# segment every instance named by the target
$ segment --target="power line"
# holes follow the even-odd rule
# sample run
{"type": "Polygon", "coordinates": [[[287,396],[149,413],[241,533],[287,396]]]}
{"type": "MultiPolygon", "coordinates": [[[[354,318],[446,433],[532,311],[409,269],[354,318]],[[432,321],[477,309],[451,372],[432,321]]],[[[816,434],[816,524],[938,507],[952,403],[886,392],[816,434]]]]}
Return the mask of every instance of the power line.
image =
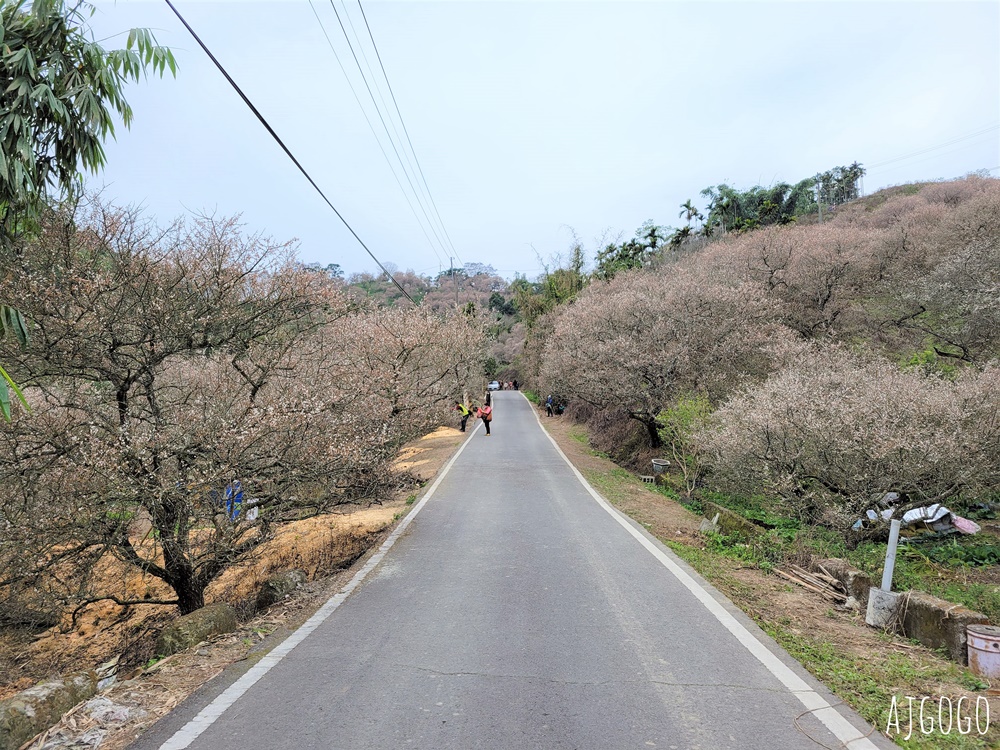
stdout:
{"type": "Polygon", "coordinates": [[[361,1],[357,1],[360,9],[381,69],[391,96],[399,120],[405,134],[426,191],[439,222],[452,250],[457,258],[461,261],[440,214],[428,185],[418,158],[414,148],[386,72],[376,43],[366,17],[361,1]]]}
{"type": "MultiPolygon", "coordinates": [[[[330,4],[341,28],[364,83],[395,154],[398,160],[409,185],[422,209],[426,213],[426,209],[421,201],[420,196],[401,157],[380,109],[365,74],[346,28],[333,0],[330,0],[330,4]]],[[[442,248],[446,247],[428,214],[428,224],[442,248]]]]}
{"type": "Polygon", "coordinates": [[[962,141],[982,136],[996,130],[1000,129],[1000,123],[998,123],[978,131],[954,138],[948,141],[913,152],[868,165],[872,169],[884,166],[895,162],[904,160],[946,147],[962,141]]]}
{"type": "Polygon", "coordinates": [[[439,262],[443,264],[443,259],[432,241],[414,207],[409,195],[401,182],[391,161],[365,109],[332,41],[314,5],[313,0],[309,0],[309,4],[336,60],[374,137],[397,183],[428,243],[439,262]]]}
{"type": "MultiPolygon", "coordinates": [[[[384,109],[389,114],[389,109],[380,84],[372,68],[362,40],[358,33],[350,13],[344,0],[339,0],[343,9],[355,41],[357,44],[366,68],[384,109]]],[[[402,141],[395,120],[389,115],[389,120],[396,138],[402,146],[402,141]]],[[[404,148],[403,153],[412,173],[416,174],[413,163],[410,158],[410,153],[404,148]]]]}
{"type": "MultiPolygon", "coordinates": [[[[430,203],[442,231],[454,256],[459,256],[444,224],[425,178],[420,164],[397,103],[366,16],[360,0],[358,0],[358,6],[363,18],[387,88],[393,101],[397,117],[406,137],[409,149],[403,148],[406,159],[415,177],[419,171],[426,197],[430,203]],[[409,159],[412,154],[413,160],[409,159]]],[[[396,126],[396,121],[392,117],[376,76],[373,71],[361,40],[358,34],[346,4],[346,0],[340,0],[367,68],[391,123],[397,138],[402,148],[402,139],[396,126]]]]}
{"type": "Polygon", "coordinates": [[[181,14],[170,0],[164,0],[199,45],[269,133],[317,192],[378,266],[411,303],[417,304],[368,247],[328,198],[263,116],[181,14]]]}
{"type": "Polygon", "coordinates": [[[899,163],[891,165],[886,168],[880,168],[872,170],[871,174],[880,175],[901,169],[903,169],[935,159],[952,154],[957,153],[976,145],[972,143],[968,143],[961,146],[941,152],[927,155],[917,158],[909,163],[899,163]]]}

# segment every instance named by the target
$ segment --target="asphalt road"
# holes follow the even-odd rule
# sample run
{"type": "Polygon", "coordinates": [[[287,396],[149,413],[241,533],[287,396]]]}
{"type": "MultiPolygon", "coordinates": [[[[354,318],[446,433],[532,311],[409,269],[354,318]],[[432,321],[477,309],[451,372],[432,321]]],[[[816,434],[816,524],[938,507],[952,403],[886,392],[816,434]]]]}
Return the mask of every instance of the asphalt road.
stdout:
{"type": "Polygon", "coordinates": [[[263,677],[246,676],[213,701],[225,684],[203,691],[143,737],[134,748],[199,748],[204,750],[422,748],[434,750],[553,748],[606,750],[655,748],[719,750],[892,747],[879,737],[861,738],[871,728],[834,698],[744,616],[643,531],[594,498],[541,429],[529,404],[516,392],[496,393],[493,436],[484,436],[481,424],[406,528],[348,596],[335,597],[309,626],[256,667],[263,677]]]}

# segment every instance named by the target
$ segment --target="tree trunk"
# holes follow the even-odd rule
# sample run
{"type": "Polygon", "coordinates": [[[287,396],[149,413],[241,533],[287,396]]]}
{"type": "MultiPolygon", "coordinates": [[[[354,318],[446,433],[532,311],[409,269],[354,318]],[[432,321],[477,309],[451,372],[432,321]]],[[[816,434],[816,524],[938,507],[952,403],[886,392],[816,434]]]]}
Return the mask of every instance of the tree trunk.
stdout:
{"type": "Polygon", "coordinates": [[[651,418],[647,415],[635,414],[630,414],[631,417],[641,422],[647,430],[647,434],[649,441],[649,447],[654,448],[660,448],[664,445],[659,433],[659,425],[655,418],[651,418]]]}
{"type": "Polygon", "coordinates": [[[198,584],[194,579],[177,582],[173,586],[178,596],[178,606],[182,615],[188,614],[204,606],[204,591],[205,587],[198,584]]]}

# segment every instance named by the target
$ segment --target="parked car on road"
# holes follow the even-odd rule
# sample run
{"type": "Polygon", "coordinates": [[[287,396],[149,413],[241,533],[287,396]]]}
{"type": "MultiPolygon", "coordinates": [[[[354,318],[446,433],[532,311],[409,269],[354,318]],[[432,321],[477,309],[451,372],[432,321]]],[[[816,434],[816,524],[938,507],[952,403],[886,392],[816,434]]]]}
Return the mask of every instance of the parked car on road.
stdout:
{"type": "Polygon", "coordinates": [[[500,390],[500,383],[494,380],[489,383],[487,387],[490,391],[500,390]]]}

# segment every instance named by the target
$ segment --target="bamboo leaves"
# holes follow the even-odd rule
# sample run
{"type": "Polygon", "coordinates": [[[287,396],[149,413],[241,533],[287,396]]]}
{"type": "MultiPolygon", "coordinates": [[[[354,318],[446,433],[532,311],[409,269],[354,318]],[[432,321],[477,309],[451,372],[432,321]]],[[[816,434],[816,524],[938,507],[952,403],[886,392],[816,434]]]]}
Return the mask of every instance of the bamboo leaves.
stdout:
{"type": "MultiPolygon", "coordinates": [[[[17,339],[22,346],[26,346],[29,339],[28,329],[23,316],[18,310],[6,305],[0,305],[0,336],[12,336],[17,339]]],[[[22,392],[6,371],[0,365],[0,410],[5,420],[10,421],[11,417],[11,391],[25,408],[29,409],[28,405],[22,392]]]]}
{"type": "Polygon", "coordinates": [[[92,39],[84,17],[91,8],[85,3],[67,5],[64,0],[37,0],[30,4],[0,0],[0,199],[0,238],[7,241],[16,231],[18,214],[34,216],[47,198],[72,195],[79,185],[79,170],[95,172],[105,164],[103,140],[114,135],[114,115],[119,115],[128,127],[133,115],[123,95],[125,83],[136,81],[150,70],[163,77],[167,70],[176,75],[176,62],[169,49],[157,45],[153,34],[145,29],[130,30],[125,49],[106,51],[92,39]]]}

